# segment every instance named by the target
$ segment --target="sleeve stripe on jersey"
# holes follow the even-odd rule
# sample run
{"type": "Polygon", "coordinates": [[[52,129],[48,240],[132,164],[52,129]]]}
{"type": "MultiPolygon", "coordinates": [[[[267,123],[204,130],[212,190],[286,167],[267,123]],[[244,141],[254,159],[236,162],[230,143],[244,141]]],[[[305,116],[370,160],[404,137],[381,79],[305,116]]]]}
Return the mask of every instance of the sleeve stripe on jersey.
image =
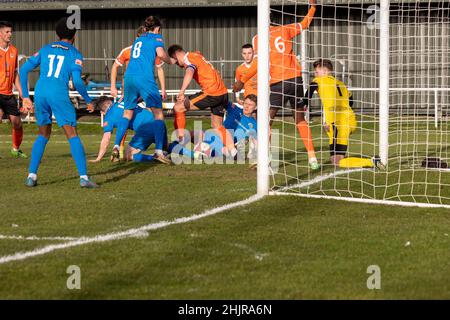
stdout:
{"type": "Polygon", "coordinates": [[[122,67],[123,65],[116,57],[115,62],[116,63],[122,67]]]}

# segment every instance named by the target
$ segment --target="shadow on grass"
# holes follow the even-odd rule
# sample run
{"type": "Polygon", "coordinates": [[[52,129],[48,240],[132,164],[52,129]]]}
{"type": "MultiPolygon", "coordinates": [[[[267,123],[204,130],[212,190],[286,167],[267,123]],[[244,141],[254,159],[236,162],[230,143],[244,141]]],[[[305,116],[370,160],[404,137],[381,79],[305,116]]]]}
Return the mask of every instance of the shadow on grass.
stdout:
{"type": "MultiPolygon", "coordinates": [[[[102,171],[93,173],[91,176],[96,177],[103,175],[117,174],[115,176],[105,180],[101,182],[96,182],[100,186],[113,182],[117,182],[122,180],[133,174],[141,173],[146,171],[151,168],[157,165],[164,165],[156,162],[142,163],[128,162],[126,163],[120,163],[111,168],[107,170],[102,171]],[[123,171],[121,174],[116,173],[123,171]]],[[[42,186],[57,184],[69,181],[78,180],[80,176],[74,176],[66,178],[54,180],[40,184],[42,186]]]]}

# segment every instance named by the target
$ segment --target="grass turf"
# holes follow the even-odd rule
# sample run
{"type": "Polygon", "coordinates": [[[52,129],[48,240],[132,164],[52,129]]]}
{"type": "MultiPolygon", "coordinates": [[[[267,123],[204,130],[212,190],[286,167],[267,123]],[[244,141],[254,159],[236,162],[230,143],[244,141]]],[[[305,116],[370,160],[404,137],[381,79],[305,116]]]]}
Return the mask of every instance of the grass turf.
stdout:
{"type": "MultiPolygon", "coordinates": [[[[448,210],[407,208],[370,205],[282,196],[268,198],[251,205],[224,212],[208,218],[151,232],[148,237],[131,238],[61,250],[30,259],[0,265],[0,298],[60,298],[67,299],[134,298],[143,299],[262,298],[266,299],[339,298],[373,299],[388,298],[450,298],[450,276],[448,272],[450,253],[450,216],[448,210]],[[68,265],[80,265],[82,277],[82,290],[68,290],[66,286],[68,265]],[[368,265],[380,265],[382,290],[368,290],[366,286],[368,265]]],[[[0,165],[2,176],[0,183],[0,234],[30,236],[93,236],[127,229],[154,222],[188,216],[217,206],[246,198],[255,192],[255,172],[242,165],[189,165],[177,166],[99,163],[89,165],[90,172],[101,186],[100,190],[81,190],[68,146],[58,128],[48,146],[40,172],[40,187],[31,190],[23,187],[28,161],[9,157],[9,125],[0,125],[0,165]]],[[[31,250],[59,241],[0,240],[0,256],[31,250]]],[[[100,127],[81,125],[79,130],[89,157],[95,156],[100,138],[100,127]]],[[[30,153],[35,127],[26,125],[24,151],[30,153]]]]}

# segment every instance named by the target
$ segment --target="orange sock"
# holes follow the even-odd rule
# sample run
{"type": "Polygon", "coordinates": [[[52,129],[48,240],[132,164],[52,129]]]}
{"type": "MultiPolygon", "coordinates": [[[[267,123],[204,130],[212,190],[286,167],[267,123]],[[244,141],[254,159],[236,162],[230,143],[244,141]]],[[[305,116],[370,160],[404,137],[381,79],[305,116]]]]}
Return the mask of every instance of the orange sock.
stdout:
{"type": "Polygon", "coordinates": [[[23,128],[18,129],[14,129],[13,127],[12,134],[12,140],[13,148],[17,150],[19,149],[23,139],[23,128]]]}
{"type": "Polygon", "coordinates": [[[309,159],[314,158],[316,158],[313,142],[312,137],[312,133],[310,128],[307,122],[306,121],[302,121],[297,124],[297,128],[302,139],[306,149],[308,153],[308,157],[309,159]]]}
{"type": "Polygon", "coordinates": [[[174,114],[175,118],[174,123],[174,127],[176,130],[179,129],[185,129],[186,127],[186,121],[185,112],[175,112],[174,114]]]}
{"type": "Polygon", "coordinates": [[[174,115],[175,119],[174,120],[174,126],[175,130],[178,130],[177,135],[178,133],[178,137],[181,141],[184,137],[184,133],[186,126],[186,119],[185,112],[175,112],[174,115]]]}
{"type": "Polygon", "coordinates": [[[226,148],[230,150],[234,148],[234,144],[231,135],[224,126],[219,126],[221,127],[216,128],[220,136],[223,143],[226,148]]]}

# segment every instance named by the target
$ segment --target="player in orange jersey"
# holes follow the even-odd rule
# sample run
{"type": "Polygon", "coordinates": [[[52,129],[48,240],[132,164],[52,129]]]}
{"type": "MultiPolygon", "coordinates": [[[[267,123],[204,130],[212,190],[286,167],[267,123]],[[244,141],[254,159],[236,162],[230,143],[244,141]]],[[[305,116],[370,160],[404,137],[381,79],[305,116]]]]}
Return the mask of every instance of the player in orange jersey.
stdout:
{"type": "MultiPolygon", "coordinates": [[[[252,44],[244,44],[242,47],[242,52],[241,52],[244,62],[236,68],[235,77],[236,81],[239,81],[250,69],[253,60],[255,55],[252,44]]],[[[257,74],[244,83],[244,98],[252,94],[257,96],[257,74]]],[[[238,103],[242,105],[243,101],[240,98],[239,92],[236,92],[236,96],[238,103]]]]}
{"type": "MultiPolygon", "coordinates": [[[[111,94],[114,98],[118,96],[118,91],[116,85],[118,70],[120,67],[124,67],[124,74],[130,58],[132,45],[123,49],[116,58],[111,70],[111,94]]],[[[164,71],[162,67],[165,63],[158,58],[160,57],[156,57],[155,64],[159,81],[160,82],[162,99],[165,100],[166,98],[165,80],[165,76],[164,71]]],[[[137,38],[146,31],[144,26],[140,26],[137,31],[137,38]]],[[[123,82],[122,87],[123,89],[123,82]]]]}
{"type": "MultiPolygon", "coordinates": [[[[308,153],[309,162],[311,169],[316,170],[320,168],[316,157],[312,138],[312,134],[308,124],[305,120],[303,107],[301,102],[304,95],[301,65],[298,60],[293,49],[293,38],[297,37],[301,32],[309,27],[313,19],[316,9],[316,0],[308,0],[311,6],[305,18],[299,23],[278,26],[272,25],[270,31],[270,116],[273,121],[279,109],[283,107],[289,102],[290,106],[294,109],[294,121],[308,153]]],[[[255,58],[248,72],[239,79],[233,87],[234,91],[239,91],[243,88],[245,83],[257,74],[257,58],[255,58]]],[[[258,49],[258,36],[253,37],[253,46],[256,54],[258,49]]]]}
{"type": "Polygon", "coordinates": [[[23,137],[23,130],[19,107],[16,99],[12,92],[14,84],[19,93],[20,97],[22,97],[22,86],[21,88],[18,67],[18,49],[11,44],[12,30],[12,24],[5,21],[0,21],[0,121],[5,113],[9,118],[13,127],[12,132],[12,145],[11,154],[17,158],[28,158],[20,149],[23,137]]]}
{"type": "Polygon", "coordinates": [[[225,154],[234,157],[237,153],[231,134],[224,128],[223,123],[224,111],[228,104],[228,91],[218,71],[204,57],[200,52],[186,52],[180,45],[172,45],[168,50],[169,56],[173,59],[173,63],[186,70],[183,83],[174,106],[175,123],[175,127],[178,131],[179,139],[182,140],[184,136],[184,130],[186,126],[185,114],[187,110],[211,109],[211,121],[212,127],[217,131],[228,152],[225,154]],[[185,96],[185,91],[193,79],[198,83],[202,91],[188,97],[185,96]]]}

